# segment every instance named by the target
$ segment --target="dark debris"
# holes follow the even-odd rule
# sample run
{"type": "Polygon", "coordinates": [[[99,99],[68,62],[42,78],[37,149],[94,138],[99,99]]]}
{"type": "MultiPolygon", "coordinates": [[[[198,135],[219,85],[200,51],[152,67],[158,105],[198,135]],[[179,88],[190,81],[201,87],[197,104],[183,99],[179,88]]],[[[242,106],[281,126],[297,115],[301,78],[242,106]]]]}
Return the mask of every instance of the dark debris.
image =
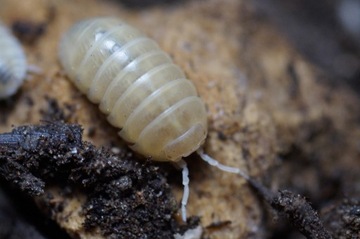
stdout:
{"type": "Polygon", "coordinates": [[[57,224],[48,217],[45,216],[37,207],[33,199],[18,190],[14,190],[12,186],[0,179],[0,236],[1,239],[63,239],[70,239],[70,236],[65,233],[57,224]]]}
{"type": "Polygon", "coordinates": [[[300,195],[296,195],[289,191],[284,190],[279,192],[277,196],[272,199],[271,206],[278,211],[286,215],[286,216],[290,221],[302,234],[308,238],[319,239],[329,239],[333,237],[330,234],[324,227],[317,213],[311,206],[309,202],[307,202],[305,198],[300,195]]]}
{"type": "Polygon", "coordinates": [[[8,116],[14,111],[16,105],[19,104],[21,93],[22,95],[22,91],[20,88],[15,94],[5,99],[0,99],[0,107],[1,111],[0,118],[0,124],[6,124],[8,120],[8,116]]]}
{"type": "Polygon", "coordinates": [[[251,179],[247,179],[249,183],[259,196],[264,199],[267,203],[281,215],[285,216],[292,225],[308,239],[331,239],[332,236],[323,225],[323,224],[319,217],[318,213],[314,210],[310,204],[305,198],[300,195],[296,194],[286,190],[282,190],[276,193],[271,191],[265,187],[261,184],[251,179]]]}
{"type": "Polygon", "coordinates": [[[40,38],[44,35],[45,35],[50,24],[52,24],[57,14],[56,7],[52,3],[48,3],[47,7],[46,5],[47,10],[47,14],[44,20],[42,21],[34,21],[26,17],[24,18],[16,19],[12,24],[12,30],[13,32],[21,42],[27,44],[31,45],[37,43],[40,38]]]}
{"type": "Polygon", "coordinates": [[[47,105],[46,109],[41,109],[40,112],[41,116],[42,114],[42,119],[46,121],[56,121],[69,122],[75,110],[74,106],[66,103],[64,105],[60,106],[58,102],[55,98],[50,97],[46,95],[45,98],[47,105]]]}
{"type": "Polygon", "coordinates": [[[26,43],[28,44],[32,44],[37,41],[37,39],[41,37],[46,32],[47,24],[43,23],[36,23],[22,20],[18,20],[13,23],[12,28],[12,29],[14,33],[21,41],[26,43]]]}
{"type": "Polygon", "coordinates": [[[180,227],[174,217],[178,207],[162,170],[150,162],[140,162],[136,160],[132,153],[122,150],[117,157],[104,148],[99,149],[87,142],[82,142],[82,130],[79,125],[56,123],[50,123],[38,126],[23,126],[15,128],[12,132],[0,135],[0,175],[30,195],[35,195],[42,193],[46,185],[53,184],[79,189],[86,193],[88,200],[84,206],[85,220],[85,229],[90,230],[96,227],[100,227],[104,235],[108,238],[172,238],[174,233],[191,228],[199,224],[198,220],[194,219],[190,220],[191,226],[180,227]]]}
{"type": "MultiPolygon", "coordinates": [[[[21,219],[13,209],[8,201],[1,195],[0,196],[0,238],[5,239],[45,239],[36,229],[36,228],[26,222],[26,221],[21,219]]],[[[1,191],[0,194],[4,194],[1,191]]]]}
{"type": "Polygon", "coordinates": [[[332,204],[329,208],[323,210],[321,214],[324,219],[324,223],[329,229],[331,231],[335,238],[342,239],[351,239],[360,238],[360,199],[343,199],[340,203],[336,204],[332,204]]]}

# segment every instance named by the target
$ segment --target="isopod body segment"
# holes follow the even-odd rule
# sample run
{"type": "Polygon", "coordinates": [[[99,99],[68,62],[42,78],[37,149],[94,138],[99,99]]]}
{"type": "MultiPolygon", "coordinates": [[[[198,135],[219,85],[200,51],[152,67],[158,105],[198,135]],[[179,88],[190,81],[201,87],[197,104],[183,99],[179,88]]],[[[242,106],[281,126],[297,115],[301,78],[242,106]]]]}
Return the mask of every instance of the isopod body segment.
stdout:
{"type": "Polygon", "coordinates": [[[93,102],[99,104],[102,112],[106,114],[109,122],[116,127],[120,128],[119,134],[130,146],[135,151],[146,157],[159,161],[178,161],[195,151],[201,146],[207,135],[207,118],[204,104],[197,94],[194,84],[186,78],[182,70],[172,62],[171,58],[152,40],[135,28],[118,19],[112,18],[94,18],[76,23],[62,38],[59,50],[60,61],[68,76],[81,91],[93,102]]]}
{"type": "Polygon", "coordinates": [[[0,99],[6,98],[16,93],[16,92],[23,82],[26,75],[27,68],[26,57],[22,48],[19,42],[11,33],[5,25],[0,22],[0,99]]]}

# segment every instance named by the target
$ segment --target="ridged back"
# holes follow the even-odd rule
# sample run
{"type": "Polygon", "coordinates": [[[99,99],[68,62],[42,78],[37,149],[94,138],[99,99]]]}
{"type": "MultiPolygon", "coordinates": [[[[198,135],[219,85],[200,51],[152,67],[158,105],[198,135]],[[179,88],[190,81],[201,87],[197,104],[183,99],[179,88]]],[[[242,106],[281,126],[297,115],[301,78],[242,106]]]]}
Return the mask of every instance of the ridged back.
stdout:
{"type": "Polygon", "coordinates": [[[0,98],[5,98],[14,94],[22,83],[25,77],[27,68],[26,59],[25,55],[21,46],[17,39],[16,39],[6,27],[6,26],[0,23],[0,98]]]}
{"type": "Polygon", "coordinates": [[[191,81],[187,80],[182,70],[172,62],[171,58],[159,48],[155,42],[147,37],[138,30],[117,19],[111,18],[96,18],[77,23],[66,33],[61,42],[60,49],[60,61],[70,78],[81,91],[86,94],[92,102],[100,104],[101,111],[108,115],[108,119],[111,124],[121,129],[119,134],[130,146],[134,150],[147,157],[161,161],[176,161],[190,154],[200,147],[207,135],[207,119],[204,105],[191,81]]]}

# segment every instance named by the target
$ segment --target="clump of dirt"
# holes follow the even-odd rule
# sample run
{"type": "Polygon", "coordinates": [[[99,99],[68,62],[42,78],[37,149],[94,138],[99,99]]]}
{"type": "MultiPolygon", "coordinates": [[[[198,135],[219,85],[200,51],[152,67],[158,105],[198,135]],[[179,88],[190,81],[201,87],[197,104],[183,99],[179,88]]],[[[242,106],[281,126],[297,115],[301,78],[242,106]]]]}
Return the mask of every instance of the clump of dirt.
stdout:
{"type": "MultiPolygon", "coordinates": [[[[116,156],[104,148],[98,148],[87,142],[82,141],[82,129],[78,124],[49,123],[37,126],[32,125],[15,128],[11,133],[0,134],[0,175],[30,195],[38,195],[44,193],[47,187],[54,184],[63,188],[64,194],[78,190],[82,191],[88,196],[82,212],[85,216],[84,227],[89,230],[99,227],[103,235],[109,238],[172,238],[175,233],[182,232],[199,224],[199,220],[195,218],[190,219],[188,225],[180,226],[174,216],[178,207],[165,178],[165,174],[161,169],[151,162],[139,162],[132,153],[126,150],[120,150],[116,156]]],[[[62,210],[60,206],[57,210],[62,210]]]]}
{"type": "Polygon", "coordinates": [[[322,211],[321,214],[324,219],[324,222],[327,226],[335,238],[343,239],[348,238],[360,238],[360,200],[352,198],[353,199],[345,199],[338,203],[331,204],[330,206],[322,211]]]}

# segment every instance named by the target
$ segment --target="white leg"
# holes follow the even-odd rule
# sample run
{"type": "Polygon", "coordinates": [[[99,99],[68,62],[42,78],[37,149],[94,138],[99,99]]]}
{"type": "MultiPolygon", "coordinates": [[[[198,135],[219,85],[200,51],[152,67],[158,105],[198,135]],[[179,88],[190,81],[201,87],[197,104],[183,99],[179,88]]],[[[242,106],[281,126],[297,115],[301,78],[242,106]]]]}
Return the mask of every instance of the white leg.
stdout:
{"type": "Polygon", "coordinates": [[[189,170],[188,170],[186,162],[184,160],[180,160],[178,163],[178,164],[182,169],[182,183],[184,187],[184,190],[181,202],[181,211],[182,219],[185,223],[187,218],[186,215],[186,207],[189,196],[189,170]]]}
{"type": "Polygon", "coordinates": [[[41,75],[43,72],[42,68],[38,67],[40,66],[32,65],[28,65],[27,68],[27,72],[38,75],[41,75]]]}
{"type": "Polygon", "coordinates": [[[249,176],[244,172],[241,169],[224,165],[220,163],[215,159],[211,157],[203,152],[203,149],[198,149],[197,152],[200,157],[206,162],[211,165],[216,167],[223,171],[225,171],[231,173],[238,174],[244,178],[244,179],[249,180],[249,176]]]}

